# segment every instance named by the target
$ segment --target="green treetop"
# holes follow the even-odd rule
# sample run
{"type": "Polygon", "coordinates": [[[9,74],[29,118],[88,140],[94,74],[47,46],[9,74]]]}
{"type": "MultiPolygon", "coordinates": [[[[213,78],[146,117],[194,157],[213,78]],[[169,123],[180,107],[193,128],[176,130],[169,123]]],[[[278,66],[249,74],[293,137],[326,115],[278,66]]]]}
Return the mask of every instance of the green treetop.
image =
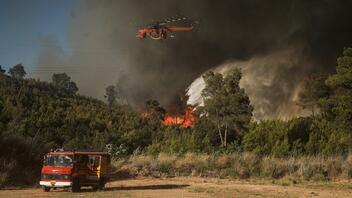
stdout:
{"type": "Polygon", "coordinates": [[[24,71],[24,66],[22,64],[18,64],[14,66],[15,67],[10,68],[9,72],[12,77],[16,79],[23,79],[26,74],[25,69],[24,71]]]}
{"type": "Polygon", "coordinates": [[[204,107],[200,109],[200,114],[208,117],[211,122],[217,127],[222,147],[226,147],[229,141],[227,140],[233,141],[246,130],[246,127],[249,123],[251,119],[253,109],[250,103],[249,97],[245,93],[244,89],[240,88],[239,84],[242,76],[240,69],[235,69],[225,76],[211,71],[203,75],[206,85],[205,89],[202,92],[202,96],[204,100],[204,107]]]}

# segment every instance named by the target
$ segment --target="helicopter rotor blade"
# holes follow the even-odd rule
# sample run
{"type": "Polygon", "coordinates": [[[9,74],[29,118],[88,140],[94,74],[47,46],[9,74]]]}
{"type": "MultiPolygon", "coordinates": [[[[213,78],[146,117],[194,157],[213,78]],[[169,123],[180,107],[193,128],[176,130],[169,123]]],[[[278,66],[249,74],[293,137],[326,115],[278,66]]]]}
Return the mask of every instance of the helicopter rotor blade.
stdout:
{"type": "Polygon", "coordinates": [[[187,17],[178,17],[176,18],[170,18],[166,19],[160,23],[160,25],[164,25],[170,23],[181,21],[183,21],[187,20],[187,17]]]}
{"type": "Polygon", "coordinates": [[[186,17],[184,16],[178,16],[174,17],[168,18],[162,21],[156,21],[149,24],[145,25],[145,27],[158,26],[167,25],[165,24],[173,23],[181,21],[189,21],[192,27],[194,23],[195,22],[193,22],[186,17]]]}

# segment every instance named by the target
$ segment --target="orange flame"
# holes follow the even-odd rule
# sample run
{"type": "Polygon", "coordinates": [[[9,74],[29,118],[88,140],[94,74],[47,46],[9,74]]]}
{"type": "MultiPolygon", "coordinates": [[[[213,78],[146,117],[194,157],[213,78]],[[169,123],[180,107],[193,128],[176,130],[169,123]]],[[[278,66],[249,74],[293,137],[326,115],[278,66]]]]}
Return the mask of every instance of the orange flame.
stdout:
{"type": "Polygon", "coordinates": [[[193,108],[189,106],[188,106],[186,110],[184,115],[182,116],[174,116],[166,114],[162,122],[165,126],[175,125],[179,125],[183,128],[185,128],[192,127],[194,124],[194,117],[193,108]]]}
{"type": "MultiPolygon", "coordinates": [[[[193,107],[189,106],[188,106],[186,110],[184,115],[180,116],[171,115],[169,114],[165,114],[162,120],[162,124],[166,126],[176,125],[180,125],[180,127],[184,128],[193,127],[195,120],[194,112],[193,111],[193,107]]],[[[144,118],[148,117],[150,114],[147,112],[142,112],[141,115],[144,118]]]]}

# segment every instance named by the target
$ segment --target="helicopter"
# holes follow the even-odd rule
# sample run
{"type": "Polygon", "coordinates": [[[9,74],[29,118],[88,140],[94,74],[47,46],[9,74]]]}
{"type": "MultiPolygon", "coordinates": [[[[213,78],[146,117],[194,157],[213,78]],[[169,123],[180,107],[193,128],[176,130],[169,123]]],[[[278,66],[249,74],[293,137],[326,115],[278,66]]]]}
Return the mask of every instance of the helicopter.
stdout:
{"type": "MultiPolygon", "coordinates": [[[[175,18],[169,19],[151,24],[144,27],[138,30],[136,34],[136,37],[142,39],[149,37],[154,40],[156,40],[167,39],[169,33],[178,32],[188,32],[194,30],[194,23],[191,23],[189,27],[171,26],[167,24],[172,23],[173,23],[181,21],[186,21],[187,19],[186,17],[183,17],[179,18],[175,18]]],[[[170,35],[170,37],[174,37],[174,35],[170,35]]]]}

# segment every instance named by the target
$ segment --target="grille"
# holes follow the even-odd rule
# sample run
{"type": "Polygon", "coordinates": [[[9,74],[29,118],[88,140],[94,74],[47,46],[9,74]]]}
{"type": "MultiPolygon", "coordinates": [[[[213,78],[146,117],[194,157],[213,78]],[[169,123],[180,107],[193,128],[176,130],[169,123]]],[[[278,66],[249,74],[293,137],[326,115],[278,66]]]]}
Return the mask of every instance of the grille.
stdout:
{"type": "Polygon", "coordinates": [[[57,174],[42,174],[41,178],[43,179],[58,180],[65,180],[70,179],[70,176],[69,175],[57,174]]]}

